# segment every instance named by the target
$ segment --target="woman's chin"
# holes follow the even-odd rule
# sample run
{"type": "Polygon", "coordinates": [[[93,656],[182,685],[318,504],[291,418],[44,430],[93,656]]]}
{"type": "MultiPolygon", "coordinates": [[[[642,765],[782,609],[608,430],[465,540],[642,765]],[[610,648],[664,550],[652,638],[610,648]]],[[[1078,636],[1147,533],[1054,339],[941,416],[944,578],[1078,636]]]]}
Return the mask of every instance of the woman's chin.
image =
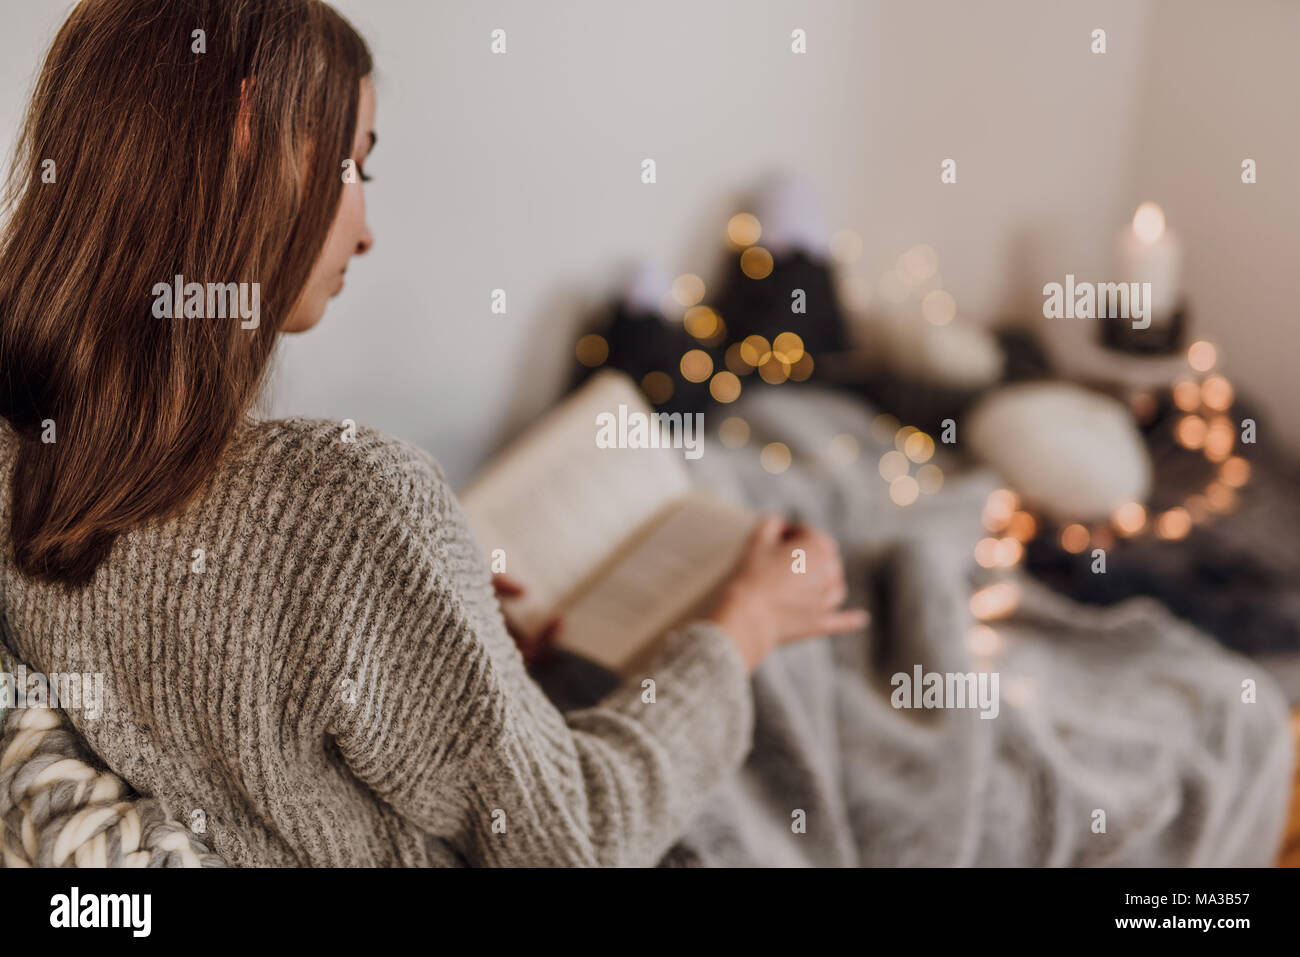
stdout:
{"type": "Polygon", "coordinates": [[[306,333],[320,323],[324,316],[326,306],[322,305],[320,308],[307,311],[303,310],[297,311],[292,315],[282,328],[282,332],[288,334],[306,333]]]}

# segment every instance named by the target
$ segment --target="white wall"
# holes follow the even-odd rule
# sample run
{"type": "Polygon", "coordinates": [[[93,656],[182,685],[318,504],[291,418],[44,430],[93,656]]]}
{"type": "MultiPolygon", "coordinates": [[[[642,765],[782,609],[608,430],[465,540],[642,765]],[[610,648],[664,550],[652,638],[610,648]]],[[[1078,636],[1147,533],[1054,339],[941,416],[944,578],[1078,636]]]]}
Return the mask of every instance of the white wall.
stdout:
{"type": "Polygon", "coordinates": [[[1297,280],[1300,272],[1300,5],[1290,0],[1262,0],[1228,5],[1202,0],[1163,0],[1152,19],[1136,159],[1138,195],[1161,202],[1170,223],[1181,231],[1187,251],[1185,273],[1194,331],[1218,343],[1225,373],[1265,409],[1272,432],[1260,431],[1261,444],[1276,438],[1300,450],[1300,374],[1300,309],[1297,305],[1297,280]],[[1256,159],[1259,179],[1253,186],[1241,183],[1241,161],[1256,159]]]}
{"type": "MultiPolygon", "coordinates": [[[[423,443],[459,481],[558,391],[572,354],[573,330],[629,263],[642,258],[713,280],[722,258],[721,230],[748,190],[773,169],[793,169],[812,179],[834,227],[850,226],[865,239],[857,271],[874,282],[909,245],[926,241],[937,249],[944,281],[968,316],[992,320],[1014,310],[1041,310],[1043,281],[1109,269],[1112,238],[1141,196],[1154,195],[1188,238],[1198,314],[1277,322],[1283,308],[1281,256],[1293,259],[1296,187],[1283,182],[1296,163],[1294,5],[1258,0],[1226,28],[1208,6],[1183,21],[1148,2],[862,2],[858,0],[661,0],[647,5],[596,0],[461,3],[420,0],[341,0],[338,5],[369,39],[379,65],[379,140],[367,193],[376,249],[350,269],[348,288],[315,332],[286,341],[272,397],[275,412],[356,418],[423,443]],[[1210,173],[1254,150],[1262,176],[1253,196],[1209,190],[1210,173]],[[1243,313],[1218,283],[1232,269],[1262,271],[1269,268],[1243,313]],[[958,160],[958,184],[939,185],[939,161],[958,160]],[[508,290],[509,315],[488,312],[493,287],[508,290]],[[507,29],[509,54],[489,54],[489,32],[507,29]],[[1089,54],[1089,33],[1106,28],[1109,54],[1089,54]],[[656,158],[659,183],[639,183],[639,162],[656,158]],[[809,53],[789,53],[790,30],[807,30],[809,53]],[[1256,96],[1243,110],[1239,82],[1256,96]]],[[[39,51],[66,5],[28,0],[9,13],[0,49],[0,132],[11,129],[39,51]]],[[[1223,340],[1234,363],[1272,377],[1293,401],[1297,387],[1278,350],[1229,322],[1223,340]]]]}

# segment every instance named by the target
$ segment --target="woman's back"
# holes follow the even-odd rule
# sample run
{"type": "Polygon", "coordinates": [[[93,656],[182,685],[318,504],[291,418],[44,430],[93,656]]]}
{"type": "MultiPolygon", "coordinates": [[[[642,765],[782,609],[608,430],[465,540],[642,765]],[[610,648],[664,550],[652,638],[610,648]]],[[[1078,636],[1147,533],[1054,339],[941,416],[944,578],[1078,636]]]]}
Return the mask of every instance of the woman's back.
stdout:
{"type": "MultiPolygon", "coordinates": [[[[38,583],[16,572],[7,539],[0,562],[0,599],[15,653],[42,673],[102,675],[103,706],[63,707],[92,748],[137,790],[157,796],[175,818],[202,826],[205,839],[232,864],[370,865],[456,863],[654,862],[705,791],[744,756],[752,714],[744,668],[723,632],[696,624],[668,643],[655,674],[661,686],[657,704],[642,704],[635,685],[566,722],[531,681],[501,618],[486,568],[436,463],[417,448],[363,428],[349,442],[337,423],[296,418],[241,428],[200,497],[173,519],[149,521],[120,536],[86,588],[38,583]]],[[[0,528],[7,529],[15,434],[5,426],[0,444],[4,505],[0,528]]]]}

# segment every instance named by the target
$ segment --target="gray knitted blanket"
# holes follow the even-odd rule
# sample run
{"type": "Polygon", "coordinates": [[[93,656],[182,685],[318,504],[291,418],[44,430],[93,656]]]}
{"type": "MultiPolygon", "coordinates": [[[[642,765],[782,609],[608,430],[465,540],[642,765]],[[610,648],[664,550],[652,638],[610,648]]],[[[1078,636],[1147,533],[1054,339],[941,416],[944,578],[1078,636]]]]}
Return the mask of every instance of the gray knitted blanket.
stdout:
{"type": "Polygon", "coordinates": [[[810,388],[777,395],[766,389],[733,407],[752,427],[750,444],[735,452],[712,444],[696,464],[699,482],[763,509],[781,511],[833,531],[841,544],[854,601],[874,610],[869,634],[803,643],[776,652],[753,677],[757,720],[753,750],[741,773],[716,791],[707,810],[665,860],[666,865],[983,865],[1264,866],[1275,860],[1288,805],[1294,752],[1284,695],[1258,664],[1225,650],[1148,599],[1106,609],[1078,605],[1011,571],[980,581],[973,558],[983,504],[997,482],[984,470],[948,476],[941,490],[901,509],[891,502],[877,462],[894,443],[872,435],[872,413],[856,400],[810,388]],[[998,672],[1000,708],[990,720],[975,709],[893,708],[891,676],[924,672],[998,672]],[[761,470],[757,450],[772,440],[788,444],[795,462],[779,477],[761,470]],[[837,466],[826,454],[835,435],[852,435],[861,450],[855,463],[837,466]],[[993,583],[984,601],[1007,614],[981,626],[972,615],[971,591],[993,583]],[[1254,702],[1243,701],[1243,681],[1254,681],[1254,702]]]}

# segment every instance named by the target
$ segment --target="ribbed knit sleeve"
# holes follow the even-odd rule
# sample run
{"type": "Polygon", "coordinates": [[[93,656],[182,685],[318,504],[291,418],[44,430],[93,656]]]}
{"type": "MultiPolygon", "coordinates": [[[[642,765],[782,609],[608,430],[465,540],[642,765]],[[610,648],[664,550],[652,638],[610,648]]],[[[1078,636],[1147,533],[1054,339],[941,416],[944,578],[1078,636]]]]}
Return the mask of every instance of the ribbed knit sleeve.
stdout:
{"type": "Polygon", "coordinates": [[[351,476],[347,504],[358,518],[358,534],[335,559],[349,563],[355,598],[335,627],[324,675],[341,689],[328,720],[340,756],[357,779],[410,822],[451,844],[472,865],[653,865],[682,834],[715,784],[741,765],[752,741],[753,707],[747,670],[728,636],[712,624],[696,621],[669,634],[639,679],[617,690],[597,707],[562,715],[528,675],[493,595],[488,569],[437,463],[415,447],[366,435],[345,454],[351,476]]]}

